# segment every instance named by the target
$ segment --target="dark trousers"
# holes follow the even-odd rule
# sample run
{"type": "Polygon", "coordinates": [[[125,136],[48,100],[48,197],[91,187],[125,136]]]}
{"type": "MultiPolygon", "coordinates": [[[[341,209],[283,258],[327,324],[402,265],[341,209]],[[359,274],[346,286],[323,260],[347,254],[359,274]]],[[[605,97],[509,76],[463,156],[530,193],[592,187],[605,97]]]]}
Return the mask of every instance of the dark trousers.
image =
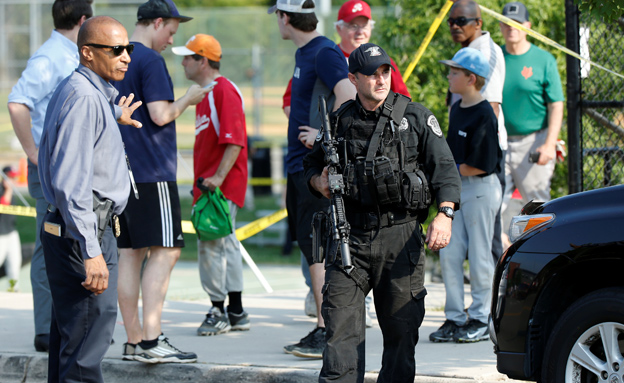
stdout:
{"type": "MultiPolygon", "coordinates": [[[[84,288],[81,284],[85,279],[85,271],[83,257],[78,242],[72,239],[60,237],[41,231],[41,237],[52,296],[52,318],[51,322],[48,379],[48,383],[103,382],[101,362],[111,343],[117,312],[117,281],[118,271],[117,267],[118,257],[115,239],[109,227],[104,235],[101,247],[109,272],[109,282],[107,290],[97,296],[84,288]]],[[[61,224],[62,233],[65,234],[65,225],[59,213],[47,213],[43,221],[61,224]]]]}
{"type": "Polygon", "coordinates": [[[426,291],[423,286],[425,259],[419,225],[417,221],[371,230],[352,229],[350,246],[353,263],[359,272],[368,276],[370,287],[362,289],[341,268],[340,260],[326,268],[326,273],[322,309],[327,331],[327,346],[323,355],[323,365],[318,382],[363,382],[365,370],[365,298],[372,287],[374,294],[376,311],[383,337],[383,348],[382,365],[377,382],[396,383],[413,383],[415,375],[415,347],[419,339],[418,330],[425,315],[424,298],[426,291]]]}

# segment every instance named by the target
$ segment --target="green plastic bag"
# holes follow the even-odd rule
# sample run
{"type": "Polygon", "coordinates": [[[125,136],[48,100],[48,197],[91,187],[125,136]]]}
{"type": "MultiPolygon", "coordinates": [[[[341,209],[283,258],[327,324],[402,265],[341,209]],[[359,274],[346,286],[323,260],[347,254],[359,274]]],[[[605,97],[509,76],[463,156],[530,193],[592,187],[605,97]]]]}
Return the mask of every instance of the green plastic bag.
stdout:
{"type": "Polygon", "coordinates": [[[199,239],[203,241],[210,241],[224,237],[232,233],[232,225],[228,203],[220,189],[216,188],[214,192],[208,190],[203,192],[192,209],[191,216],[191,221],[197,233],[199,239]]]}

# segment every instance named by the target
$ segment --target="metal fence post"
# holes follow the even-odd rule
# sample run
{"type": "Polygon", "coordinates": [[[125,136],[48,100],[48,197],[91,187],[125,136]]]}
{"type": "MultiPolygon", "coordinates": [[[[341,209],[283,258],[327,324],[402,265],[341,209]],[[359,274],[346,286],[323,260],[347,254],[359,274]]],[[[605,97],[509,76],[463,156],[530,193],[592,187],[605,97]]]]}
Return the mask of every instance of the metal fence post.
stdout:
{"type": "MultiPolygon", "coordinates": [[[[566,59],[567,73],[567,104],[568,116],[567,120],[568,128],[568,185],[570,194],[582,191],[582,158],[581,135],[581,86],[580,63],[578,59],[568,55],[566,59]]],[[[575,52],[579,52],[579,11],[573,0],[566,0],[565,4],[566,26],[566,44],[567,48],[575,52]]]]}

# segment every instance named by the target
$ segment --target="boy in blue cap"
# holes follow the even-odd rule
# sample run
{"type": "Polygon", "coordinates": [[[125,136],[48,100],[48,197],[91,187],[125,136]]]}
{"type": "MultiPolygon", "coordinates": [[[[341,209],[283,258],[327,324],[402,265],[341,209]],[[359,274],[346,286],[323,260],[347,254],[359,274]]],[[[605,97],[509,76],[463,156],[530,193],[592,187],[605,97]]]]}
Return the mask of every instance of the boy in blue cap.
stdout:
{"type": "Polygon", "coordinates": [[[487,321],[490,309],[491,285],[494,269],[494,264],[491,254],[492,239],[496,214],[501,202],[502,194],[500,183],[495,173],[499,170],[502,152],[498,143],[497,128],[497,119],[491,106],[480,93],[489,72],[489,65],[484,55],[478,50],[466,47],[457,52],[452,60],[439,61],[451,68],[448,76],[450,91],[463,97],[451,106],[447,142],[453,154],[462,183],[461,200],[461,209],[456,212],[449,245],[440,250],[440,259],[446,294],[445,314],[446,320],[440,328],[429,336],[432,342],[454,341],[460,343],[476,342],[489,339],[487,321]],[[469,261],[472,302],[466,313],[464,309],[463,264],[467,255],[469,261]]]}

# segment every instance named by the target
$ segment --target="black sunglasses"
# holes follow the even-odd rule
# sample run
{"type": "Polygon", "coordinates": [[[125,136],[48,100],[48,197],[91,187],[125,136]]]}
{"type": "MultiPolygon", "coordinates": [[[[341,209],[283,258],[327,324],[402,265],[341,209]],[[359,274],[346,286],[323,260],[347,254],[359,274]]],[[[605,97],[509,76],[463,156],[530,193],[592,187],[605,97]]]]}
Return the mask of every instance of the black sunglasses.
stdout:
{"type": "Polygon", "coordinates": [[[466,25],[471,21],[479,20],[481,18],[467,18],[463,16],[462,16],[455,19],[451,18],[448,18],[447,22],[450,27],[454,26],[452,25],[457,25],[458,27],[462,27],[466,25]]]}
{"type": "Polygon", "coordinates": [[[130,54],[132,54],[134,48],[134,44],[129,44],[125,46],[121,45],[113,46],[106,45],[93,43],[83,44],[86,46],[91,46],[97,48],[110,48],[115,56],[119,56],[122,55],[124,50],[126,50],[130,56],[130,54]]]}

